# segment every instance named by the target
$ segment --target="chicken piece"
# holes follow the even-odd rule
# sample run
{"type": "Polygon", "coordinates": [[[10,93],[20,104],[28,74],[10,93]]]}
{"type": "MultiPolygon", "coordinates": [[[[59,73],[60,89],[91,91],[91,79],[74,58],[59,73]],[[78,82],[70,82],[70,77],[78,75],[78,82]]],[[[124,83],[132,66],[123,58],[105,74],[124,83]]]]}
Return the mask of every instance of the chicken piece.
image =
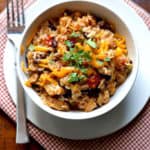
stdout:
{"type": "Polygon", "coordinates": [[[30,63],[32,64],[28,64],[28,71],[31,72],[29,71],[34,72],[38,70],[38,68],[37,64],[30,63]]]}
{"type": "Polygon", "coordinates": [[[124,74],[118,71],[117,70],[116,75],[117,86],[122,84],[126,79],[127,74],[124,74]]]}
{"type": "Polygon", "coordinates": [[[85,109],[86,112],[90,112],[91,111],[97,107],[97,105],[94,99],[95,98],[91,99],[88,101],[86,106],[85,109]]]}
{"type": "Polygon", "coordinates": [[[80,89],[83,90],[88,90],[89,89],[89,85],[86,83],[87,84],[80,85],[80,89]]]}
{"type": "Polygon", "coordinates": [[[64,26],[66,28],[71,24],[72,20],[73,19],[69,16],[63,16],[65,17],[61,17],[59,21],[60,26],[64,26]]]}
{"type": "Polygon", "coordinates": [[[67,81],[69,80],[69,76],[68,75],[60,79],[60,85],[65,87],[67,89],[71,89],[71,84],[67,81]]]}
{"type": "Polygon", "coordinates": [[[29,64],[34,62],[38,62],[41,58],[42,59],[46,58],[47,54],[48,53],[42,52],[36,52],[28,51],[27,55],[27,59],[29,64]]]}
{"type": "Polygon", "coordinates": [[[56,70],[60,70],[62,66],[60,62],[59,61],[53,62],[53,61],[49,63],[48,62],[48,66],[51,71],[56,70]]]}
{"type": "Polygon", "coordinates": [[[69,106],[66,102],[59,100],[56,99],[49,96],[45,94],[41,94],[43,95],[40,95],[43,101],[45,102],[43,103],[50,107],[57,110],[64,111],[69,111],[70,110],[69,106]]]}
{"type": "Polygon", "coordinates": [[[87,96],[84,97],[79,100],[81,101],[78,101],[77,105],[78,103],[78,108],[81,110],[83,110],[87,112],[91,111],[97,107],[97,105],[95,101],[95,98],[90,98],[87,96]]]}
{"type": "Polygon", "coordinates": [[[31,84],[36,82],[38,80],[39,76],[37,73],[33,73],[29,78],[28,80],[31,84]]]}
{"type": "Polygon", "coordinates": [[[82,110],[86,110],[85,109],[87,105],[87,101],[85,100],[81,100],[77,103],[76,101],[78,109],[82,110]]]}
{"type": "Polygon", "coordinates": [[[107,88],[111,96],[115,93],[116,89],[116,82],[109,82],[107,86],[107,88]]]}
{"type": "Polygon", "coordinates": [[[64,93],[64,89],[57,84],[56,85],[54,84],[46,84],[44,87],[44,88],[48,94],[48,95],[52,96],[59,95],[63,95],[64,93]]]}
{"type": "Polygon", "coordinates": [[[104,76],[102,77],[107,76],[109,77],[107,78],[111,77],[113,70],[112,68],[107,67],[103,67],[99,69],[98,68],[98,72],[102,75],[104,76]]]}
{"type": "Polygon", "coordinates": [[[108,43],[112,43],[113,41],[114,35],[111,31],[107,30],[104,30],[104,31],[101,37],[101,40],[108,41],[108,43]]]}
{"type": "Polygon", "coordinates": [[[100,106],[109,102],[110,95],[108,90],[104,91],[104,92],[99,94],[97,101],[97,104],[100,106]]]}
{"type": "Polygon", "coordinates": [[[78,100],[81,96],[82,95],[81,91],[80,86],[76,84],[77,85],[74,85],[71,87],[72,97],[73,100],[78,100]]]}
{"type": "Polygon", "coordinates": [[[100,90],[104,90],[105,88],[105,84],[106,80],[105,79],[101,79],[99,84],[98,87],[100,90]]]}
{"type": "Polygon", "coordinates": [[[45,58],[47,54],[43,52],[33,52],[29,51],[27,54],[27,58],[28,70],[31,71],[42,71],[43,69],[44,68],[39,68],[37,64],[41,59],[45,58]]]}
{"type": "MultiPolygon", "coordinates": [[[[118,70],[123,71],[128,68],[129,64],[130,65],[133,66],[131,64],[133,63],[131,62],[130,62],[129,58],[124,55],[120,56],[115,59],[116,70],[117,68],[118,70]]],[[[132,70],[132,67],[131,68],[132,70]]]]}

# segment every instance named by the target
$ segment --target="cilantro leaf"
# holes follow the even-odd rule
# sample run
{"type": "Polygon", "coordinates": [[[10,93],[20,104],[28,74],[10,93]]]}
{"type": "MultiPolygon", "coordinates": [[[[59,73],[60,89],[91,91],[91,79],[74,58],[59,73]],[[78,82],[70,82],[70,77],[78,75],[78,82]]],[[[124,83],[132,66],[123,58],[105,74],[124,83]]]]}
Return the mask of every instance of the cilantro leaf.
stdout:
{"type": "Polygon", "coordinates": [[[35,48],[33,44],[30,44],[28,48],[30,51],[34,51],[34,47],[35,48]]]}
{"type": "Polygon", "coordinates": [[[105,62],[99,60],[97,61],[99,65],[103,65],[104,63],[105,62]]]}
{"type": "Polygon", "coordinates": [[[70,36],[71,37],[76,38],[80,36],[81,34],[76,32],[72,32],[70,36]]]}
{"type": "Polygon", "coordinates": [[[82,50],[78,50],[80,51],[70,51],[65,53],[63,57],[63,60],[66,61],[67,61],[72,65],[78,68],[80,68],[82,65],[84,61],[90,61],[91,59],[91,57],[89,53],[82,50]]]}
{"type": "Polygon", "coordinates": [[[63,60],[66,61],[70,61],[71,59],[72,54],[68,52],[66,52],[63,57],[63,60]]]}
{"type": "Polygon", "coordinates": [[[69,77],[69,80],[68,80],[70,83],[75,82],[79,82],[80,81],[77,73],[71,73],[69,77]]]}
{"type": "Polygon", "coordinates": [[[87,68],[80,68],[80,69],[83,74],[87,74],[88,70],[87,68]]]}
{"type": "Polygon", "coordinates": [[[71,47],[71,48],[68,50],[73,51],[76,49],[71,47]]]}
{"type": "Polygon", "coordinates": [[[107,57],[103,60],[106,62],[110,62],[111,60],[111,59],[107,57]]]}
{"type": "Polygon", "coordinates": [[[93,41],[90,39],[89,38],[86,42],[87,44],[93,48],[97,48],[97,44],[93,41]]]}
{"type": "Polygon", "coordinates": [[[75,71],[73,74],[72,72],[69,76],[69,80],[67,81],[71,83],[75,82],[79,82],[87,77],[85,75],[81,75],[79,76],[75,71]]]}
{"type": "Polygon", "coordinates": [[[81,75],[80,77],[79,75],[79,80],[81,81],[87,78],[86,77],[85,75],[81,75]]]}
{"type": "Polygon", "coordinates": [[[70,49],[73,45],[73,44],[70,40],[66,40],[65,43],[70,49]]]}

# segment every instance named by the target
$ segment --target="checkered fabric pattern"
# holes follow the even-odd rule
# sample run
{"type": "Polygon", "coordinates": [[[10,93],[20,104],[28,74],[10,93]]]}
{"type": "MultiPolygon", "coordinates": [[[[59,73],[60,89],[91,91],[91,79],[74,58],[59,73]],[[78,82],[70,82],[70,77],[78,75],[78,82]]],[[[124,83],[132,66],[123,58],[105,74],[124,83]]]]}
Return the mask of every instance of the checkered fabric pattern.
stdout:
{"type": "MultiPolygon", "coordinates": [[[[28,129],[31,136],[46,149],[51,150],[150,150],[150,102],[149,102],[144,109],[136,119],[126,127],[115,133],[106,137],[101,138],[93,140],[77,140],[79,141],[68,140],[56,137],[48,134],[34,126],[32,123],[28,122],[28,129]]],[[[16,111],[15,106],[12,101],[5,83],[3,71],[3,57],[5,45],[7,40],[6,31],[6,13],[4,10],[4,12],[0,14],[0,107],[14,122],[16,117],[16,115],[15,117],[16,111]]],[[[150,29],[150,15],[138,6],[129,0],[125,0],[125,2],[131,6],[138,14],[138,15],[142,17],[144,21],[150,29]]],[[[24,0],[25,8],[26,8],[32,4],[35,0],[24,0]]]]}

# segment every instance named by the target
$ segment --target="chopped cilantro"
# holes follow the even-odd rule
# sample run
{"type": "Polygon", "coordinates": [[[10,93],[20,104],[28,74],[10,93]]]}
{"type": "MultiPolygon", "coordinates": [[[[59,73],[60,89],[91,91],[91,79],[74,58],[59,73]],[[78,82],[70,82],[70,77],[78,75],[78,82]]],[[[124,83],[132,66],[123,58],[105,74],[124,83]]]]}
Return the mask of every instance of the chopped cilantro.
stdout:
{"type": "Polygon", "coordinates": [[[80,69],[83,74],[87,74],[88,69],[86,68],[80,68],[80,69]]]}
{"type": "Polygon", "coordinates": [[[34,51],[34,47],[35,48],[33,44],[30,44],[28,48],[30,51],[34,51]]]}
{"type": "Polygon", "coordinates": [[[71,47],[71,48],[68,50],[73,51],[76,49],[71,47]]]}
{"type": "Polygon", "coordinates": [[[80,77],[79,75],[79,80],[81,81],[87,78],[86,77],[85,75],[81,75],[80,77]]]}
{"type": "Polygon", "coordinates": [[[95,42],[90,39],[89,38],[86,42],[87,44],[93,48],[96,48],[97,46],[95,42]]]}
{"type": "Polygon", "coordinates": [[[86,78],[86,76],[84,75],[79,76],[77,73],[72,73],[69,75],[69,80],[67,81],[71,83],[74,82],[78,82],[86,78]]]}
{"type": "Polygon", "coordinates": [[[103,65],[104,62],[99,60],[97,61],[99,65],[103,65]]]}
{"type": "Polygon", "coordinates": [[[110,62],[111,60],[111,59],[107,57],[103,60],[106,62],[110,62]]]}
{"type": "Polygon", "coordinates": [[[71,37],[76,38],[80,36],[80,33],[74,32],[72,32],[70,36],[71,37]]]}
{"type": "Polygon", "coordinates": [[[68,81],[72,83],[73,82],[79,82],[80,80],[77,73],[71,73],[69,77],[69,80],[68,81]]]}
{"type": "Polygon", "coordinates": [[[63,57],[63,60],[66,61],[70,61],[72,56],[72,53],[68,52],[66,52],[63,57]]]}
{"type": "Polygon", "coordinates": [[[66,61],[67,61],[72,65],[78,68],[80,68],[82,65],[84,61],[90,61],[91,59],[91,57],[89,53],[82,50],[78,50],[80,51],[70,51],[65,53],[63,57],[63,60],[66,61]]]}
{"type": "Polygon", "coordinates": [[[70,49],[73,45],[73,43],[71,41],[67,40],[66,39],[65,43],[70,49]]]}

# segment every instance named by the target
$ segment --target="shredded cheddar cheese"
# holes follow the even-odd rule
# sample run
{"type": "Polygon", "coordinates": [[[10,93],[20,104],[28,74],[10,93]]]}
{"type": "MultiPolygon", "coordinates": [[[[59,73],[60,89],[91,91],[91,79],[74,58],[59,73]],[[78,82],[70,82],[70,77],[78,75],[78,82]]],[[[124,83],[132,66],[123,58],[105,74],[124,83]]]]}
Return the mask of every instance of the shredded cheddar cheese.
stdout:
{"type": "Polygon", "coordinates": [[[74,67],[63,67],[61,68],[60,69],[60,70],[55,69],[54,71],[53,69],[53,72],[51,74],[59,78],[61,78],[72,72],[76,70],[74,67]]]}
{"type": "Polygon", "coordinates": [[[48,47],[37,45],[39,46],[34,46],[34,50],[36,51],[45,52],[49,51],[49,48],[48,47]]]}

